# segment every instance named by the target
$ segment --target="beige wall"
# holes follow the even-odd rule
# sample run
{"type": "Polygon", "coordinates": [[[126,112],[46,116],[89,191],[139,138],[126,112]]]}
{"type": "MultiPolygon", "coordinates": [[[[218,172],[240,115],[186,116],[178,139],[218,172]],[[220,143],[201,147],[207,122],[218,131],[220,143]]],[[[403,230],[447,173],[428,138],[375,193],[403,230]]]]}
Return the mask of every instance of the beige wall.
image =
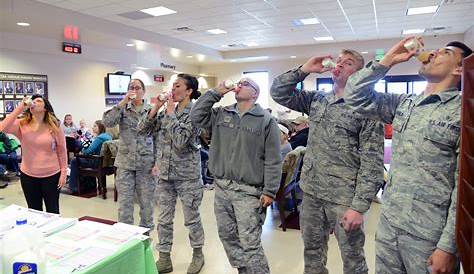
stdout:
{"type": "MultiPolygon", "coordinates": [[[[269,71],[270,86],[273,79],[283,73],[304,63],[307,60],[301,59],[289,59],[287,60],[263,62],[247,63],[226,63],[202,66],[200,72],[207,74],[215,75],[218,82],[228,79],[237,80],[241,78],[244,71],[269,71]]],[[[419,64],[415,61],[411,61],[394,67],[389,73],[390,75],[411,74],[417,74],[419,64]]],[[[316,78],[321,77],[330,77],[329,73],[321,75],[312,74],[307,77],[304,82],[305,89],[312,90],[316,89],[316,78]]],[[[269,107],[276,111],[284,111],[285,109],[272,100],[268,95],[269,107]]],[[[224,105],[231,104],[235,102],[231,93],[225,97],[219,104],[224,105]]],[[[288,116],[291,118],[298,116],[298,113],[293,112],[288,116]]],[[[366,62],[371,60],[372,56],[365,56],[366,62]]]]}
{"type": "MultiPolygon", "coordinates": [[[[109,72],[122,71],[129,73],[145,82],[148,90],[146,98],[153,96],[158,91],[162,91],[162,84],[155,83],[152,75],[160,73],[165,74],[166,82],[171,74],[175,74],[171,71],[158,71],[154,70],[132,71],[123,66],[112,63],[93,61],[79,56],[48,54],[22,51],[0,48],[0,71],[5,72],[40,74],[48,75],[48,88],[49,98],[55,110],[57,116],[62,120],[66,113],[71,113],[76,123],[83,118],[90,125],[96,120],[101,118],[103,113],[106,108],[105,103],[105,95],[104,78],[109,72]]],[[[180,66],[191,73],[197,73],[198,66],[180,66]]]]}
{"type": "Polygon", "coordinates": [[[474,26],[473,26],[465,32],[464,37],[464,41],[469,47],[474,48],[474,26]]]}

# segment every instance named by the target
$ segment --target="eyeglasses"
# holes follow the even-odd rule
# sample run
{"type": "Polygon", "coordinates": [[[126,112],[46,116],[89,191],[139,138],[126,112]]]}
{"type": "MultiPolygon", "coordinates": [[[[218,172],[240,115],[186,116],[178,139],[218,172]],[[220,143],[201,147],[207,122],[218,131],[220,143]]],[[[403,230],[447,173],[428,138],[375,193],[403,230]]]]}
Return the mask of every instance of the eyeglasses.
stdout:
{"type": "Polygon", "coordinates": [[[256,91],[258,90],[253,84],[249,82],[244,80],[245,81],[241,81],[237,83],[237,86],[244,86],[249,87],[255,90],[256,91]]]}
{"type": "Polygon", "coordinates": [[[130,86],[129,85],[128,90],[133,90],[138,91],[142,89],[142,87],[140,86],[130,86]]]}

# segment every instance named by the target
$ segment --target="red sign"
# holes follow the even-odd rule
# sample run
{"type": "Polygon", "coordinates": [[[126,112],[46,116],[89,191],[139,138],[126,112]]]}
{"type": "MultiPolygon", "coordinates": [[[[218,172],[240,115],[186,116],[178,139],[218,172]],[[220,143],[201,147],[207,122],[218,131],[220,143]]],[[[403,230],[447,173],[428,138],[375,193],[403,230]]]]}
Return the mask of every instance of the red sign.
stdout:
{"type": "Polygon", "coordinates": [[[160,82],[164,82],[164,75],[154,75],[154,81],[162,83],[160,82]]]}
{"type": "Polygon", "coordinates": [[[71,43],[63,42],[63,46],[62,48],[64,52],[68,53],[81,54],[81,45],[79,44],[75,44],[71,43]]]}

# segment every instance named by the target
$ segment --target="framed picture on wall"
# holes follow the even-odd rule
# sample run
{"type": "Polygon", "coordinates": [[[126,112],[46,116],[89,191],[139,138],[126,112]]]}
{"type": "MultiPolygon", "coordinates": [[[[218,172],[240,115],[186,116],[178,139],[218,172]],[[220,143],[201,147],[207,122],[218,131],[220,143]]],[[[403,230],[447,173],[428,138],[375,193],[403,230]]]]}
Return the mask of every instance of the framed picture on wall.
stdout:
{"type": "Polygon", "coordinates": [[[15,106],[15,101],[13,100],[7,100],[4,105],[5,109],[5,113],[10,113],[14,110],[15,106]]]}
{"type": "MultiPolygon", "coordinates": [[[[0,81],[0,94],[4,93],[3,92],[3,81],[0,81]]],[[[2,107],[0,111],[4,110],[3,109],[3,107],[2,107]]]]}
{"type": "Polygon", "coordinates": [[[34,94],[34,83],[32,82],[26,82],[25,85],[24,89],[24,93],[30,95],[34,94]]]}
{"type": "Polygon", "coordinates": [[[15,94],[22,94],[20,95],[24,94],[24,82],[15,82],[15,94]]]}
{"type": "Polygon", "coordinates": [[[14,88],[13,81],[4,81],[3,84],[3,89],[5,94],[14,94],[14,88]]]}
{"type": "Polygon", "coordinates": [[[44,95],[44,83],[42,82],[35,82],[35,93],[37,94],[44,95]]]}

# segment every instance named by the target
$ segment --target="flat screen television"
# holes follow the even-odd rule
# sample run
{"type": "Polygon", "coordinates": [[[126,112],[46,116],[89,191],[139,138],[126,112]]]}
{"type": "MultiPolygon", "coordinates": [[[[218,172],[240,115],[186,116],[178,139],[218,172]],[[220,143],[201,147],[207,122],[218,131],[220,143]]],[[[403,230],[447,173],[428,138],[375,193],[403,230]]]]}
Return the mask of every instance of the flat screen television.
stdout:
{"type": "Polygon", "coordinates": [[[119,74],[109,73],[107,74],[106,83],[106,90],[108,94],[113,95],[119,95],[127,93],[128,89],[128,85],[131,79],[131,75],[127,74],[119,74]]]}

